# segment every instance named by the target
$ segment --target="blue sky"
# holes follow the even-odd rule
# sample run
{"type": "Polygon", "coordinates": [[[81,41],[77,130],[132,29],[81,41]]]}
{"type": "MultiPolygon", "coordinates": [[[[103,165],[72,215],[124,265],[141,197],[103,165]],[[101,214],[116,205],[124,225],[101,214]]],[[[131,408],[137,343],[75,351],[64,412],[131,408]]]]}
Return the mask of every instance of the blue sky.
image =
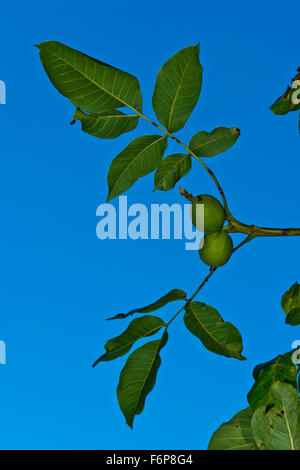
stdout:
{"type": "MultiPolygon", "coordinates": [[[[299,150],[298,117],[296,113],[281,117],[274,116],[268,108],[285,89],[299,66],[298,2],[286,9],[279,1],[225,2],[173,1],[87,2],[54,0],[50,2],[14,2],[1,5],[1,51],[0,78],[7,84],[7,104],[0,106],[1,163],[0,180],[1,227],[0,300],[0,338],[7,344],[7,365],[1,366],[0,449],[204,449],[216,427],[246,405],[246,395],[252,384],[251,374],[254,366],[290,349],[292,341],[300,339],[299,329],[285,325],[280,303],[283,292],[299,278],[299,239],[259,239],[244,248],[208,283],[198,299],[217,308],[225,319],[235,324],[243,335],[245,363],[225,358],[206,351],[200,342],[186,331],[181,318],[170,328],[170,340],[162,355],[162,364],[155,389],[147,398],[144,413],[136,418],[133,431],[128,428],[118,407],[115,391],[125,358],[103,364],[93,370],[90,365],[102,352],[106,340],[120,333],[127,323],[104,321],[107,316],[149,303],[173,288],[180,288],[192,293],[207,272],[196,252],[184,250],[184,240],[122,240],[100,241],[96,236],[96,209],[107,197],[106,176],[111,160],[132,139],[143,133],[153,133],[153,129],[143,122],[133,133],[111,141],[98,140],[80,131],[80,125],[70,126],[74,107],[53,88],[42,68],[34,44],[47,40],[58,40],[138,76],[142,87],[145,113],[152,118],[151,100],[156,74],[163,62],[180,49],[200,42],[200,56],[204,71],[204,82],[199,103],[185,129],[177,133],[186,143],[195,132],[222,126],[235,126],[241,129],[241,136],[234,148],[208,162],[219,177],[234,215],[245,222],[266,226],[299,226],[299,150]]],[[[152,193],[152,174],[128,190],[128,203],[183,203],[177,191],[152,193]]],[[[196,162],[183,184],[190,192],[217,194],[207,174],[196,162]]],[[[161,312],[166,319],[175,312],[176,306],[172,304],[161,312]]]]}

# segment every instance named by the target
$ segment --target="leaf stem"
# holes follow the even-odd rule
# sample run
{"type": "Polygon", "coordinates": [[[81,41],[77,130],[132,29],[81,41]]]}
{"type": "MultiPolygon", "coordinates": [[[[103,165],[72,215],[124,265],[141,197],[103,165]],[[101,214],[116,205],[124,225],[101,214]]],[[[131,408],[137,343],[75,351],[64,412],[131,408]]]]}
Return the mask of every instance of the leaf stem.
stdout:
{"type": "Polygon", "coordinates": [[[175,141],[180,145],[192,156],[197,159],[200,164],[204,167],[216,185],[222,199],[226,215],[228,219],[232,218],[224,192],[217,178],[211,169],[188,147],[181,141],[171,133],[147,117],[137,110],[134,111],[142,118],[147,121],[167,135],[167,136],[175,141]]]}
{"type": "MultiPolygon", "coordinates": [[[[185,303],[173,316],[165,326],[166,331],[168,327],[179,314],[185,309],[186,305],[190,303],[193,300],[206,284],[210,278],[211,278],[218,268],[219,267],[211,267],[210,271],[206,276],[198,287],[188,300],[187,298],[185,303]]],[[[233,253],[240,249],[243,246],[255,238],[256,237],[252,235],[248,235],[246,238],[233,249],[233,253]]]]}

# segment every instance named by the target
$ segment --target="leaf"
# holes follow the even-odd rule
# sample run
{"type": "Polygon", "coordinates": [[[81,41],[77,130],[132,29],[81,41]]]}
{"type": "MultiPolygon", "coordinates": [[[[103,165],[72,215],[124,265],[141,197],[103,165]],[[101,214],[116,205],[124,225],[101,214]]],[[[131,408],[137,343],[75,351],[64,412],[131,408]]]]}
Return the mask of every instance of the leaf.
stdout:
{"type": "Polygon", "coordinates": [[[160,352],[167,342],[168,336],[166,330],[161,339],[147,343],[133,352],[128,358],[126,363],[120,375],[120,379],[117,390],[119,405],[126,419],[127,423],[132,429],[134,417],[142,412],[144,407],[146,397],[151,392],[155,385],[157,373],[161,363],[160,352]]]}
{"type": "Polygon", "coordinates": [[[297,426],[295,440],[295,448],[296,450],[300,450],[300,402],[298,402],[297,412],[297,426]]]}
{"type": "Polygon", "coordinates": [[[297,443],[295,439],[296,438],[298,417],[297,413],[298,403],[298,391],[288,384],[276,383],[271,386],[271,393],[275,404],[272,408],[268,409],[264,407],[259,407],[255,412],[252,419],[252,426],[255,440],[259,449],[264,450],[296,450],[297,443]]]}
{"type": "Polygon", "coordinates": [[[163,296],[153,303],[145,307],[134,309],[129,312],[125,314],[124,313],[120,313],[114,316],[107,319],[108,320],[123,319],[135,313],[149,313],[159,309],[171,302],[179,300],[186,300],[186,293],[182,290],[178,289],[174,289],[163,296]]]}
{"type": "Polygon", "coordinates": [[[133,76],[127,73],[69,47],[61,43],[54,41],[47,41],[38,45],[41,61],[49,78],[58,91],[64,96],[68,98],[75,106],[86,112],[97,114],[113,110],[117,108],[126,106],[134,110],[141,112],[142,106],[142,96],[138,80],[133,76]]]}
{"type": "Polygon", "coordinates": [[[178,154],[172,154],[163,159],[160,164],[154,176],[154,180],[155,188],[160,190],[165,191],[172,189],[178,181],[190,171],[192,164],[190,155],[178,154]]]}
{"type": "Polygon", "coordinates": [[[295,326],[300,324],[300,285],[296,282],[289,290],[285,292],[282,298],[281,303],[282,307],[284,311],[287,316],[286,321],[287,324],[295,326]]]}
{"type": "Polygon", "coordinates": [[[186,305],[185,310],[184,321],[186,326],[191,333],[198,337],[207,349],[217,354],[223,355],[227,357],[233,357],[240,360],[246,360],[241,354],[243,348],[242,339],[238,330],[229,322],[225,322],[217,311],[217,310],[203,303],[193,301],[186,305]]]}
{"type": "Polygon", "coordinates": [[[74,115],[74,121],[79,120],[82,126],[81,127],[83,131],[93,136],[104,139],[111,139],[119,136],[136,128],[138,121],[138,115],[127,115],[118,110],[114,110],[100,114],[87,114],[76,108],[74,115]]]}
{"type": "Polygon", "coordinates": [[[287,316],[286,319],[286,324],[288,324],[292,326],[296,326],[300,324],[300,308],[296,308],[292,310],[291,311],[287,316]]]}
{"type": "Polygon", "coordinates": [[[184,49],[172,56],[163,66],[160,70],[157,76],[152,102],[155,113],[158,119],[169,132],[175,132],[182,128],[185,124],[197,103],[200,94],[202,82],[202,67],[199,61],[199,44],[196,46],[191,46],[184,49]]]}
{"type": "Polygon", "coordinates": [[[198,156],[203,157],[212,157],[217,155],[231,148],[240,136],[240,130],[234,127],[230,128],[222,127],[218,127],[210,133],[205,131],[201,131],[194,135],[191,140],[189,144],[189,148],[198,156]]]}
{"type": "Polygon", "coordinates": [[[292,111],[296,111],[300,109],[300,104],[294,104],[292,100],[293,95],[297,89],[294,89],[289,86],[286,91],[279,99],[274,102],[270,109],[274,114],[279,115],[284,115],[292,111]]]}
{"type": "Polygon", "coordinates": [[[107,200],[107,202],[123,193],[128,189],[140,178],[148,174],[157,168],[160,163],[164,152],[167,146],[167,138],[159,135],[146,135],[135,139],[119,154],[113,160],[109,169],[107,181],[108,181],[109,194],[107,200]]]}
{"type": "Polygon", "coordinates": [[[257,366],[253,372],[255,382],[248,395],[248,402],[254,410],[262,406],[273,406],[273,397],[271,391],[272,385],[276,382],[288,383],[297,388],[297,367],[292,361],[292,355],[294,351],[288,353],[277,357],[273,360],[257,366]]]}
{"type": "Polygon", "coordinates": [[[146,315],[144,316],[133,320],[125,331],[120,335],[108,341],[105,345],[106,353],[101,356],[93,365],[94,368],[99,362],[104,361],[108,361],[113,360],[122,356],[126,354],[131,348],[136,341],[144,337],[152,336],[158,332],[165,324],[163,320],[155,316],[146,315]]]}
{"type": "Polygon", "coordinates": [[[286,114],[291,111],[296,111],[300,109],[300,103],[294,102],[294,97],[296,93],[297,97],[299,95],[298,91],[299,91],[298,81],[300,80],[300,68],[298,68],[298,72],[296,76],[292,80],[292,86],[288,86],[287,90],[285,92],[280,98],[276,100],[270,108],[274,114],[281,115],[286,114]]]}
{"type": "Polygon", "coordinates": [[[291,97],[291,87],[289,86],[284,94],[279,98],[271,105],[270,109],[274,114],[279,115],[284,115],[291,111],[292,106],[291,97]]]}
{"type": "Polygon", "coordinates": [[[249,407],[237,413],[230,421],[223,424],[215,431],[209,443],[208,450],[257,450],[251,426],[251,421],[253,414],[251,407],[249,407]]]}

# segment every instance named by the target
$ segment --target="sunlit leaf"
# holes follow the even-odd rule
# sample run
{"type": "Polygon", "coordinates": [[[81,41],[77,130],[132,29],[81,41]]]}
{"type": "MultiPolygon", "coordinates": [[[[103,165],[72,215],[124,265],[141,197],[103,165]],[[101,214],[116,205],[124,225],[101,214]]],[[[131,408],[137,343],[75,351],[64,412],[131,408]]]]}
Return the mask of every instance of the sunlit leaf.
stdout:
{"type": "Polygon", "coordinates": [[[296,439],[297,435],[298,415],[297,411],[298,407],[298,392],[293,386],[277,382],[272,385],[270,391],[274,405],[267,408],[263,406],[258,408],[255,412],[252,419],[252,428],[256,443],[259,449],[264,450],[296,450],[298,443],[296,439]]]}
{"type": "Polygon", "coordinates": [[[202,82],[202,67],[199,61],[199,45],[188,47],[177,53],[168,60],[159,71],[156,81],[152,102],[155,113],[158,119],[165,127],[169,132],[175,132],[182,128],[185,124],[197,103],[200,94],[202,82]]]}
{"type": "Polygon", "coordinates": [[[224,152],[234,145],[240,135],[240,130],[234,127],[230,128],[222,127],[218,127],[210,133],[205,131],[201,131],[194,135],[191,140],[189,144],[189,148],[198,156],[203,157],[212,157],[224,152]]]}
{"type": "Polygon", "coordinates": [[[125,106],[141,111],[142,103],[142,96],[138,80],[133,76],[129,74],[56,41],[47,41],[38,45],[41,61],[49,78],[58,91],[84,112],[95,113],[101,113],[125,106]]]}
{"type": "Polygon", "coordinates": [[[251,426],[251,421],[253,414],[251,407],[249,407],[237,413],[230,421],[223,424],[215,431],[209,443],[208,450],[256,450],[257,448],[254,438],[251,426]]]}

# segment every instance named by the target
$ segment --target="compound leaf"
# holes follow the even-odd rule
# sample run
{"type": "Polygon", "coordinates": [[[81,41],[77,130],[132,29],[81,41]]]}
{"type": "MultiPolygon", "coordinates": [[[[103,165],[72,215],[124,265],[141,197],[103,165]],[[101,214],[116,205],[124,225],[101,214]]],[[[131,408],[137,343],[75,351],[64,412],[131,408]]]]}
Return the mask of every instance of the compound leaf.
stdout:
{"type": "Polygon", "coordinates": [[[48,76],[52,83],[61,94],[66,97],[77,107],[86,112],[97,114],[113,110],[117,108],[126,106],[134,110],[141,112],[142,106],[142,96],[138,80],[133,76],[129,74],[56,41],[47,41],[38,45],[41,61],[48,76]]]}
{"type": "Polygon", "coordinates": [[[105,345],[106,353],[101,356],[93,365],[94,368],[99,362],[104,361],[108,361],[113,360],[122,356],[126,354],[131,348],[136,341],[142,338],[154,335],[160,330],[162,326],[166,326],[163,320],[155,316],[146,315],[142,317],[135,319],[131,322],[126,330],[120,335],[108,341],[105,345]]]}
{"type": "Polygon", "coordinates": [[[243,348],[242,339],[238,330],[230,323],[224,321],[216,309],[205,304],[195,301],[193,301],[186,305],[185,310],[184,321],[186,326],[191,333],[198,337],[207,349],[217,354],[223,355],[227,357],[233,357],[240,360],[246,360],[241,354],[243,348]]]}
{"type": "Polygon", "coordinates": [[[125,314],[124,313],[120,313],[114,316],[107,319],[108,320],[123,319],[135,313],[149,313],[159,309],[171,302],[179,300],[186,300],[186,294],[183,290],[177,289],[173,289],[165,295],[160,298],[156,301],[145,307],[134,309],[129,312],[125,314]]]}
{"type": "Polygon", "coordinates": [[[132,428],[134,417],[142,412],[144,407],[146,397],[151,392],[155,385],[157,373],[161,363],[160,352],[167,342],[168,336],[166,330],[161,339],[147,343],[133,352],[128,358],[126,363],[121,373],[117,391],[117,395],[120,407],[125,417],[127,424],[132,428]]]}
{"type": "Polygon", "coordinates": [[[203,157],[212,157],[224,152],[234,145],[240,135],[240,130],[234,127],[230,128],[222,127],[218,127],[210,133],[205,131],[201,131],[194,135],[191,140],[189,144],[189,148],[198,156],[203,157]]]}
{"type": "Polygon", "coordinates": [[[173,154],[164,158],[161,162],[155,173],[154,178],[155,189],[166,191],[172,189],[178,181],[190,171],[192,164],[190,155],[182,154],[173,154]]]}
{"type": "Polygon", "coordinates": [[[157,168],[163,156],[163,154],[167,146],[167,138],[159,135],[146,135],[135,139],[119,154],[115,157],[110,166],[107,179],[109,191],[107,202],[123,193],[128,189],[140,178],[148,174],[157,168]]]}
{"type": "Polygon", "coordinates": [[[157,76],[152,102],[155,113],[158,119],[165,127],[170,132],[175,132],[182,128],[185,124],[197,103],[200,94],[202,82],[202,67],[199,60],[199,45],[188,47],[178,52],[167,61],[160,70],[157,76]]]}
{"type": "Polygon", "coordinates": [[[136,128],[139,119],[137,115],[127,115],[118,110],[114,110],[100,114],[87,114],[78,109],[74,112],[74,121],[79,120],[81,123],[82,130],[90,135],[104,139],[112,139],[117,137],[136,128]]]}

